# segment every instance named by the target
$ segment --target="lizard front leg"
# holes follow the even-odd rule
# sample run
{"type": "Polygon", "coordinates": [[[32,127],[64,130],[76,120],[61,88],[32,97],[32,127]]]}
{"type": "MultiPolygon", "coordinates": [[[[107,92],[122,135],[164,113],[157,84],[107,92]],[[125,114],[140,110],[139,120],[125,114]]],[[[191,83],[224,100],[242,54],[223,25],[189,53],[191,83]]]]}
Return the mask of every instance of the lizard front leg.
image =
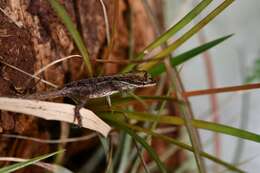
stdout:
{"type": "Polygon", "coordinates": [[[109,107],[110,109],[112,107],[111,100],[111,99],[109,95],[107,97],[106,95],[106,99],[109,107]]]}
{"type": "Polygon", "coordinates": [[[127,94],[129,91],[125,89],[124,91],[123,88],[123,87],[120,81],[111,81],[111,84],[115,90],[117,90],[121,95],[123,97],[127,96],[127,94]]]}
{"type": "Polygon", "coordinates": [[[77,104],[76,105],[74,109],[74,118],[73,122],[75,122],[77,119],[78,123],[78,124],[81,128],[82,126],[82,118],[80,113],[80,109],[84,107],[88,99],[82,99],[84,100],[79,100],[81,101],[77,104]]]}
{"type": "MultiPolygon", "coordinates": [[[[116,90],[122,95],[126,92],[124,91],[123,91],[119,84],[121,84],[119,82],[115,81],[110,81],[110,86],[114,89],[112,90],[116,90]]],[[[106,100],[108,104],[109,108],[111,108],[112,107],[110,95],[107,95],[106,98],[106,100]]]]}
{"type": "Polygon", "coordinates": [[[73,123],[77,120],[78,122],[78,124],[81,128],[82,126],[82,118],[80,113],[80,109],[84,107],[88,99],[89,98],[79,99],[79,97],[71,96],[70,97],[76,104],[74,110],[74,116],[73,123]]]}

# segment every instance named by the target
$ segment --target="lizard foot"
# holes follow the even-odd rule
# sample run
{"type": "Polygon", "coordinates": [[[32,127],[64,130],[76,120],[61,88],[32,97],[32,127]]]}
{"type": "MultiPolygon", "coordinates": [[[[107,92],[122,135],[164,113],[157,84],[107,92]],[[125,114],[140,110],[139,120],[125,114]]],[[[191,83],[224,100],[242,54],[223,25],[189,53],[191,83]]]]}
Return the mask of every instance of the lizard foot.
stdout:
{"type": "Polygon", "coordinates": [[[76,105],[76,106],[74,110],[74,118],[73,122],[74,124],[77,119],[78,125],[80,127],[82,127],[82,118],[80,114],[80,109],[83,107],[80,105],[76,105]]]}

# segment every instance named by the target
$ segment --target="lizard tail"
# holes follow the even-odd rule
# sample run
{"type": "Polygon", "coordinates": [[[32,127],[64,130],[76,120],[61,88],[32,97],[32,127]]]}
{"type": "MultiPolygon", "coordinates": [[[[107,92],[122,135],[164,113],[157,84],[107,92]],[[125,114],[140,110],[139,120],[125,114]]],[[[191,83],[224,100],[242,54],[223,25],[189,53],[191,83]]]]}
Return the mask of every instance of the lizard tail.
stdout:
{"type": "Polygon", "coordinates": [[[52,91],[48,91],[39,93],[32,94],[30,95],[26,95],[21,98],[27,99],[31,99],[42,100],[52,99],[60,97],[64,97],[65,96],[62,90],[56,90],[52,91]]]}

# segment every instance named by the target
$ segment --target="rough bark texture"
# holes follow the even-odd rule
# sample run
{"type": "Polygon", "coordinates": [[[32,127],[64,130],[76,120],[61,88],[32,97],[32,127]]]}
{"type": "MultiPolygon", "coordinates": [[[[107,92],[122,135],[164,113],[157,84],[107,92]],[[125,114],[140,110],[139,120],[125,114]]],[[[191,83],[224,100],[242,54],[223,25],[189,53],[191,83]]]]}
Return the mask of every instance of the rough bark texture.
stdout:
{"type": "MultiPolygon", "coordinates": [[[[53,61],[72,54],[79,54],[78,51],[65,27],[55,13],[47,0],[0,0],[0,6],[5,12],[0,11],[0,53],[2,60],[32,74],[44,66],[53,61]]],[[[119,0],[118,7],[117,16],[114,16],[117,1],[113,0],[104,0],[107,10],[110,26],[110,32],[112,33],[113,47],[109,50],[107,44],[104,18],[104,14],[99,0],[60,0],[67,10],[80,32],[89,51],[90,59],[101,59],[105,57],[118,60],[123,59],[128,59],[131,43],[129,43],[130,33],[132,33],[134,42],[133,47],[134,52],[139,52],[154,39],[155,35],[153,27],[140,0],[119,0]],[[132,19],[130,22],[130,11],[132,11],[132,19]],[[114,23],[116,27],[114,34],[113,29],[114,23]]],[[[58,137],[59,129],[53,123],[37,119],[30,116],[11,113],[2,111],[0,114],[0,133],[4,133],[19,134],[44,139],[48,139],[52,136],[58,137]],[[56,134],[51,134],[54,130],[56,134]]],[[[5,156],[25,158],[30,158],[58,149],[52,145],[43,144],[22,140],[6,138],[1,137],[0,150],[0,156],[5,156]]],[[[0,64],[0,95],[3,96],[16,94],[13,88],[18,89],[32,88],[28,92],[36,92],[48,90],[50,87],[32,80],[28,88],[27,81],[31,78],[2,64],[0,64]]],[[[87,77],[86,70],[82,69],[83,60],[75,58],[50,68],[41,75],[42,78],[60,86],[69,81],[87,77]]],[[[87,148],[91,147],[90,142],[81,142],[80,145],[71,144],[67,155],[73,156],[87,148]]],[[[161,0],[150,1],[153,8],[156,12],[157,16],[162,17],[161,0]]],[[[122,66],[114,64],[108,64],[105,69],[105,73],[117,73],[122,66]]],[[[36,167],[31,167],[21,170],[21,172],[44,172],[44,170],[36,167]]],[[[93,64],[97,74],[102,64],[93,64]]],[[[73,171],[74,166],[69,165],[75,162],[66,159],[68,165],[73,171]]],[[[9,164],[1,162],[0,167],[9,164]]],[[[86,156],[80,162],[85,162],[87,158],[86,156]]]]}

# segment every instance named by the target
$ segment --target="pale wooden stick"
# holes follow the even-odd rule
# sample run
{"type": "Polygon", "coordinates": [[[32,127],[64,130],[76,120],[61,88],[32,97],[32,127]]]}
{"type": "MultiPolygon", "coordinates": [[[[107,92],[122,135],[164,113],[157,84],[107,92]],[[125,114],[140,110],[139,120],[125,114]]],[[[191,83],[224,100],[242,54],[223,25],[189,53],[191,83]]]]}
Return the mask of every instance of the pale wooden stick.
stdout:
{"type": "MultiPolygon", "coordinates": [[[[32,100],[22,99],[18,98],[0,97],[0,109],[2,110],[15,112],[27,114],[42,118],[48,120],[53,120],[62,121],[70,123],[75,123],[73,122],[74,118],[74,110],[75,106],[69,104],[49,102],[44,101],[32,100]]],[[[91,111],[87,109],[83,108],[80,111],[82,118],[82,127],[97,131],[106,137],[111,129],[112,128],[108,125],[91,111]]]]}

